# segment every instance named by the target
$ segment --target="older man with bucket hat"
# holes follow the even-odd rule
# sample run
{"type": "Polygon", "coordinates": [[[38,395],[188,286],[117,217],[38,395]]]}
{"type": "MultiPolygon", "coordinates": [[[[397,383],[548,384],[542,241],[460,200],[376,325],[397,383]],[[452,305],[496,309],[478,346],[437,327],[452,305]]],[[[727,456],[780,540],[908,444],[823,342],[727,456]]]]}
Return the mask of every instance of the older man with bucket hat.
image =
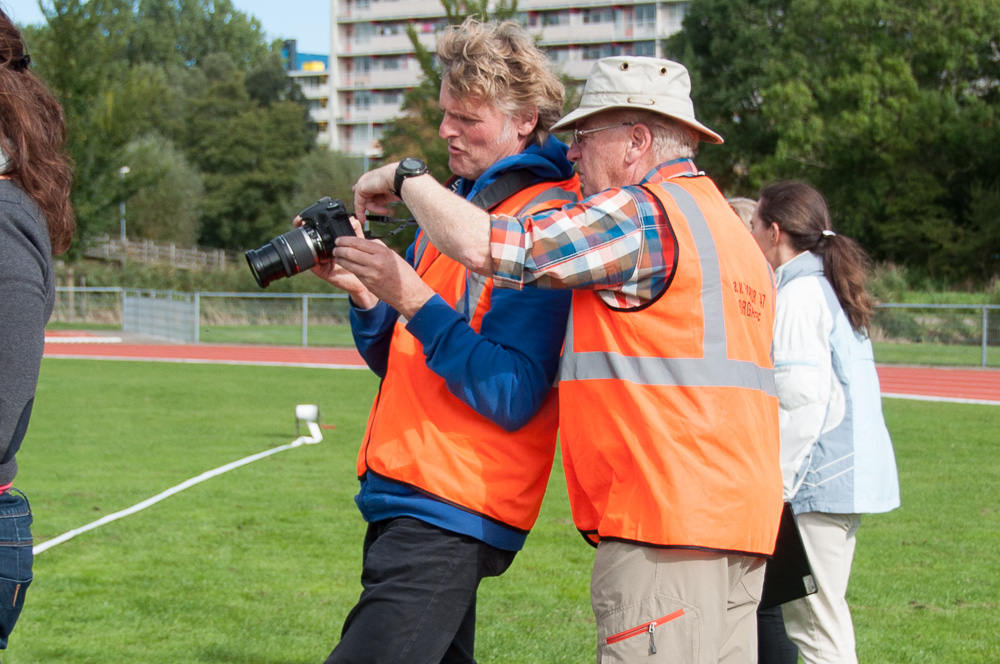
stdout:
{"type": "MultiPolygon", "coordinates": [[[[553,127],[573,132],[569,158],[576,162],[586,199],[556,211],[521,217],[488,214],[466,204],[425,176],[407,178],[394,190],[395,164],[365,174],[355,186],[355,210],[386,213],[386,205],[401,197],[438,249],[478,272],[492,276],[499,287],[573,289],[573,304],[559,372],[560,429],[566,477],[575,524],[586,540],[597,547],[590,593],[598,627],[597,662],[743,663],[756,661],[756,609],[762,586],[765,559],[773,550],[782,506],[777,405],[770,354],[775,292],[769,267],[716,185],[692,162],[700,141],[722,143],[722,138],[695,119],[687,69],[666,59],[625,56],[598,60],[588,79],[580,106],[553,127]]],[[[334,256],[348,258],[362,239],[340,239],[334,256]]]]}

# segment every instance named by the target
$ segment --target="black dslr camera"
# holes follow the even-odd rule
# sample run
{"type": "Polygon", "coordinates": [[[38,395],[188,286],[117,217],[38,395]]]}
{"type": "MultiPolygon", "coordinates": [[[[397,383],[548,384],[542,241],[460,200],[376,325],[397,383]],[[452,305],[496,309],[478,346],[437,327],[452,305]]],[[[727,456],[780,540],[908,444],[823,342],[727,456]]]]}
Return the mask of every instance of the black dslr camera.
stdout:
{"type": "Polygon", "coordinates": [[[350,216],[341,200],[323,196],[319,201],[302,211],[298,215],[303,221],[302,226],[280,235],[258,249],[245,251],[245,256],[255,279],[261,288],[266,288],[271,282],[280,278],[289,277],[311,268],[321,260],[331,256],[337,237],[356,234],[350,222],[350,216]]]}

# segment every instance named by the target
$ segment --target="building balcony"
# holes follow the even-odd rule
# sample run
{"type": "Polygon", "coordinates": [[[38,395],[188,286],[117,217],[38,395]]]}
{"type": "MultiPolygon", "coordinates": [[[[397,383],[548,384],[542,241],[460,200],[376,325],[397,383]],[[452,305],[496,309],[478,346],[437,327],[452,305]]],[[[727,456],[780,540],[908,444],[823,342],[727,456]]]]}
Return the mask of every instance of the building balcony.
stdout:
{"type": "Polygon", "coordinates": [[[341,75],[340,90],[411,88],[417,84],[423,73],[418,67],[414,69],[386,70],[361,73],[345,73],[341,75]]]}
{"type": "Polygon", "coordinates": [[[341,106],[341,115],[335,119],[338,124],[350,124],[354,125],[381,124],[393,120],[400,114],[401,110],[399,104],[374,104],[367,107],[358,107],[347,105],[341,106]]]}
{"type": "Polygon", "coordinates": [[[554,64],[556,71],[576,81],[584,81],[588,77],[593,66],[596,60],[575,59],[571,59],[554,64]]]}
{"type": "Polygon", "coordinates": [[[364,8],[349,7],[341,3],[336,17],[337,23],[393,19],[421,18],[425,17],[434,18],[443,16],[443,10],[440,0],[389,0],[391,1],[374,2],[364,8]]]}
{"type": "MultiPolygon", "coordinates": [[[[518,10],[524,12],[560,9],[575,9],[599,7],[614,6],[622,6],[622,3],[618,3],[607,0],[524,0],[518,4],[518,10]]],[[[661,4],[651,0],[650,4],[661,4]]],[[[637,4],[635,3],[624,3],[627,4],[637,4]]]]}
{"type": "Polygon", "coordinates": [[[310,119],[318,123],[328,123],[331,118],[331,108],[329,106],[322,108],[311,108],[309,111],[310,119]]]}
{"type": "Polygon", "coordinates": [[[547,46],[563,44],[577,44],[614,42],[656,39],[656,26],[650,23],[637,24],[633,23],[623,24],[597,23],[593,24],[546,26],[530,29],[533,33],[541,35],[541,42],[543,46],[547,46]]]}
{"type": "MultiPolygon", "coordinates": [[[[393,55],[413,52],[413,46],[405,32],[399,34],[382,36],[380,35],[363,38],[356,37],[341,41],[342,50],[336,53],[336,57],[345,57],[375,55],[393,55]]],[[[419,40],[421,44],[430,49],[434,48],[436,41],[436,37],[434,33],[419,34],[419,40]]]]}
{"type": "Polygon", "coordinates": [[[300,88],[305,98],[310,100],[315,99],[322,99],[329,98],[333,89],[329,83],[327,83],[320,85],[313,85],[309,86],[303,85],[301,80],[299,80],[300,88]]]}

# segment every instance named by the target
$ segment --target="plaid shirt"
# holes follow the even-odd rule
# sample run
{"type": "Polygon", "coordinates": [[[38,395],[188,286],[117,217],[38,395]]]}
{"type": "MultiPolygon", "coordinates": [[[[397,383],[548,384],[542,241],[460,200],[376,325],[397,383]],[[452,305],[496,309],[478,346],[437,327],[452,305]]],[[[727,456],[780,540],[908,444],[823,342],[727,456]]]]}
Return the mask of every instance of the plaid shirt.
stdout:
{"type": "MultiPolygon", "coordinates": [[[[609,189],[591,196],[580,203],[542,214],[518,218],[504,215],[491,215],[491,249],[495,281],[498,286],[519,289],[526,285],[548,288],[593,289],[610,307],[631,309],[653,301],[665,291],[674,267],[677,248],[676,240],[658,202],[647,190],[638,185],[609,189]]],[[[691,159],[680,159],[658,165],[639,184],[653,184],[675,177],[700,175],[691,159]]]]}

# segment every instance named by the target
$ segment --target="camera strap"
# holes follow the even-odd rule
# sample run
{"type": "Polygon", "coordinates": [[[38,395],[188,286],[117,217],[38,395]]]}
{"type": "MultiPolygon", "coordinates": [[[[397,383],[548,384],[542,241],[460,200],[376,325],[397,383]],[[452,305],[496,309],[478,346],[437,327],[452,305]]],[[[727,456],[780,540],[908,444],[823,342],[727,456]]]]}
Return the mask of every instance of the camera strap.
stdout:
{"type": "MultiPolygon", "coordinates": [[[[520,169],[503,173],[492,183],[477,193],[470,201],[478,207],[488,211],[501,202],[535,182],[538,178],[531,170],[520,169]]],[[[381,215],[367,215],[364,226],[365,237],[369,239],[384,239],[396,235],[410,227],[419,225],[414,218],[403,219],[381,215]],[[387,233],[376,236],[371,230],[371,223],[397,226],[387,233]]],[[[446,184],[454,191],[459,178],[455,178],[446,184]]]]}
{"type": "Polygon", "coordinates": [[[364,234],[367,239],[384,239],[396,235],[410,227],[418,225],[414,218],[403,219],[381,215],[367,215],[364,224],[364,234]],[[372,223],[389,225],[397,227],[384,234],[378,235],[373,234],[371,227],[372,223]]]}
{"type": "Polygon", "coordinates": [[[524,169],[503,172],[496,180],[479,191],[470,201],[477,206],[488,211],[504,200],[535,183],[538,179],[534,172],[524,169]]]}

